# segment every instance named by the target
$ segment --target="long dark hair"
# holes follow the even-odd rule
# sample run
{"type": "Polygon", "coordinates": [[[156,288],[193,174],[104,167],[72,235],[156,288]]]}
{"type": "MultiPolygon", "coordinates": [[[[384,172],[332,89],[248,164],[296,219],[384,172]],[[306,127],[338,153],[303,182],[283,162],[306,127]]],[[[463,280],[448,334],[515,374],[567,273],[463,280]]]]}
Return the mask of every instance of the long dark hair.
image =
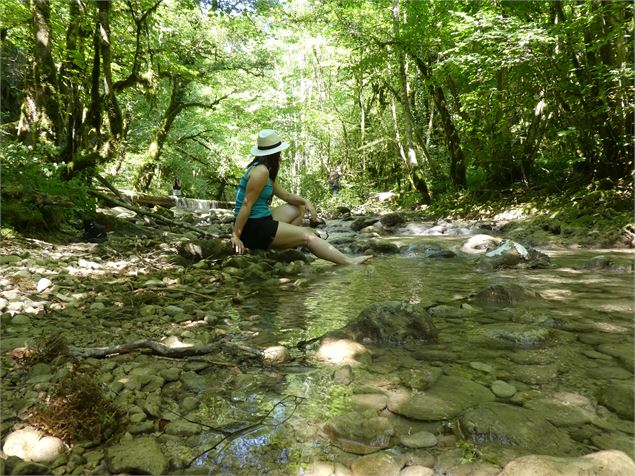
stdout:
{"type": "Polygon", "coordinates": [[[264,156],[256,157],[254,159],[248,166],[249,167],[257,164],[261,164],[266,166],[269,172],[269,177],[273,183],[275,181],[278,174],[279,168],[279,163],[281,155],[280,151],[276,152],[276,153],[264,156]]]}

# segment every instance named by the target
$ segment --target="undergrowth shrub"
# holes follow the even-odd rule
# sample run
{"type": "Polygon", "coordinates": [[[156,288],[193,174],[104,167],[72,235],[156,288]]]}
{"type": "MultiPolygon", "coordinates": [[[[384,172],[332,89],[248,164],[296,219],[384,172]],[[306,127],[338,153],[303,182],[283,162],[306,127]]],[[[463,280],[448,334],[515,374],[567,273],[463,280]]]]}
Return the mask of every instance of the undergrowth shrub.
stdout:
{"type": "Polygon", "coordinates": [[[2,200],[0,209],[2,224],[11,226],[20,233],[36,235],[59,230],[63,222],[76,215],[83,218],[91,216],[95,209],[95,199],[88,194],[88,188],[82,176],[69,180],[62,179],[63,164],[49,162],[53,152],[46,146],[31,147],[16,143],[4,145],[0,153],[0,160],[2,164],[2,200]]]}

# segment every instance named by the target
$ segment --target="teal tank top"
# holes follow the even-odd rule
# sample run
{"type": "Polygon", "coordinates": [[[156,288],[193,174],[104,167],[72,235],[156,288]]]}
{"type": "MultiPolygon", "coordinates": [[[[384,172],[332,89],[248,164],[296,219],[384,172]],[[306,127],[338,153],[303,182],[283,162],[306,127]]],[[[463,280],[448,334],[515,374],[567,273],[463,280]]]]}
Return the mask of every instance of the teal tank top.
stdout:
{"type": "MultiPolygon", "coordinates": [[[[271,179],[267,179],[269,180],[261,192],[258,198],[252,208],[249,218],[263,218],[271,215],[269,204],[273,195],[273,188],[271,179]]],[[[249,173],[259,163],[256,163],[248,168],[241,179],[236,193],[234,215],[236,218],[242,205],[245,197],[249,173]]]]}

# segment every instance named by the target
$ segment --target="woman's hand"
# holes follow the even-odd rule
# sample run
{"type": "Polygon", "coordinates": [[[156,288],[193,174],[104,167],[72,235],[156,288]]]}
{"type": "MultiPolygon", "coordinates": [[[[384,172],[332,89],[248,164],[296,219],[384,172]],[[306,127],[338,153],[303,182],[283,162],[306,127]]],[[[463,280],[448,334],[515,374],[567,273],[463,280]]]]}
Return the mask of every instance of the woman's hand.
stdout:
{"type": "Polygon", "coordinates": [[[305,209],[310,215],[310,220],[313,221],[317,221],[318,217],[317,213],[315,209],[309,200],[305,200],[305,209]]]}
{"type": "Polygon", "coordinates": [[[237,254],[243,254],[245,248],[243,243],[239,237],[237,237],[233,232],[231,238],[232,247],[237,254]]]}

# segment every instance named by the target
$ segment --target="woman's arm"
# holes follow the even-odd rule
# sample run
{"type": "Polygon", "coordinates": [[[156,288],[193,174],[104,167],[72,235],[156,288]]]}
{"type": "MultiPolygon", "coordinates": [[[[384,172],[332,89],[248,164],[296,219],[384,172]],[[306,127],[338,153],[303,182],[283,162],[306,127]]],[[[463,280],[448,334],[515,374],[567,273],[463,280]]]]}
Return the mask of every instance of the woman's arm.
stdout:
{"type": "Polygon", "coordinates": [[[276,181],[273,184],[273,192],[275,196],[292,205],[300,206],[304,206],[311,216],[311,220],[317,220],[317,213],[311,202],[307,199],[295,194],[293,194],[287,191],[276,181]]]}
{"type": "Polygon", "coordinates": [[[253,206],[266,184],[269,178],[269,173],[267,168],[263,165],[258,165],[252,169],[247,182],[244,200],[234,223],[231,238],[232,245],[236,253],[241,254],[244,252],[244,245],[240,237],[244,227],[250,215],[253,206]]]}

